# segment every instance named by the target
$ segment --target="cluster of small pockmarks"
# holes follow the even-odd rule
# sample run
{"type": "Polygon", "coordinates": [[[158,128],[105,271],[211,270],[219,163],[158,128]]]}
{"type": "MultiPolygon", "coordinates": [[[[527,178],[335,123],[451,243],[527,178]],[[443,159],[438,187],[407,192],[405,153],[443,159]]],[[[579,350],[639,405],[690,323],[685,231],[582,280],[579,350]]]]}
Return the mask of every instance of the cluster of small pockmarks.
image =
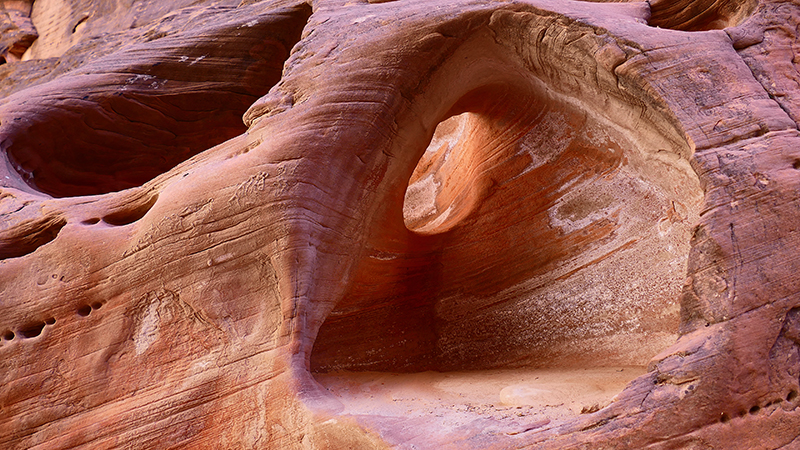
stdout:
{"type": "Polygon", "coordinates": [[[78,316],[82,317],[86,317],[90,315],[93,311],[98,310],[103,306],[103,302],[96,302],[89,304],[83,304],[77,308],[76,312],[78,316]]]}
{"type": "Polygon", "coordinates": [[[783,398],[775,398],[762,404],[754,404],[748,409],[741,409],[733,416],[727,412],[722,412],[720,416],[720,422],[725,423],[729,422],[737,417],[742,418],[749,415],[754,416],[764,412],[771,414],[776,408],[782,408],[785,410],[793,410],[798,408],[798,389],[796,388],[791,388],[783,398]]]}
{"type": "MultiPolygon", "coordinates": [[[[6,342],[18,340],[24,340],[36,338],[42,335],[47,328],[55,325],[57,321],[55,317],[50,316],[46,318],[27,322],[22,326],[11,329],[6,329],[0,337],[0,342],[6,342]]],[[[98,301],[90,304],[82,304],[76,308],[75,314],[80,317],[86,317],[103,306],[103,303],[98,301]]]]}

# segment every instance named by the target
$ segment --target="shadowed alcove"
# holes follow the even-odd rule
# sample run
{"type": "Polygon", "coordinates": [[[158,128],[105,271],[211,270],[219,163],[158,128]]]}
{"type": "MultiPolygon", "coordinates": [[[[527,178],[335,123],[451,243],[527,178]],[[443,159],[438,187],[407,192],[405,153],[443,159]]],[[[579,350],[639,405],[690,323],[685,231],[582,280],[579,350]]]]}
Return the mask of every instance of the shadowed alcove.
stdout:
{"type": "Polygon", "coordinates": [[[730,0],[706,0],[692,1],[656,0],[649,2],[651,13],[648,23],[652,26],[687,31],[704,31],[738,26],[748,18],[756,8],[759,3],[755,0],[736,1],[730,0]]]}
{"type": "Polygon", "coordinates": [[[369,260],[371,276],[358,280],[321,327],[310,362],[321,383],[338,393],[368,388],[391,391],[409,383],[442,386],[443,377],[475,377],[461,397],[481,392],[507,405],[561,405],[573,413],[603,405],[631,379],[643,373],[650,358],[676,341],[680,317],[679,297],[686,274],[690,239],[703,196],[696,174],[675,149],[660,148],[588,105],[533,84],[528,85],[489,84],[463,95],[437,127],[409,182],[402,207],[407,234],[396,238],[407,242],[404,253],[373,254],[369,260]],[[548,387],[534,388],[539,378],[550,381],[548,387]]]}
{"type": "Polygon", "coordinates": [[[280,80],[282,69],[292,46],[298,41],[311,11],[308,5],[279,10],[269,16],[255,17],[231,7],[216,13],[232,15],[233,23],[195,31],[189,26],[178,32],[156,24],[154,35],[145,42],[129,45],[120,52],[97,59],[74,70],[81,76],[66,82],[53,81],[34,88],[38,99],[8,97],[3,111],[0,146],[19,177],[32,188],[55,197],[67,197],[103,194],[139,186],[199,153],[245,132],[242,115],[250,105],[280,80]],[[107,71],[115,74],[98,82],[96,75],[107,71]]]}

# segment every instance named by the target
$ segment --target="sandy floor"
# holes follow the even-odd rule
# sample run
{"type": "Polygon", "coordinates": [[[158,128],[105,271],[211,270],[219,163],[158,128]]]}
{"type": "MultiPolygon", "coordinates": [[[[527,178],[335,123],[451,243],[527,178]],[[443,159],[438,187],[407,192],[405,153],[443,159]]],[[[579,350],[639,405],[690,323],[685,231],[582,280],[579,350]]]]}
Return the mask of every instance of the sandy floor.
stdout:
{"type": "MultiPolygon", "coordinates": [[[[488,433],[501,433],[510,436],[543,426],[585,412],[593,412],[605,406],[632,380],[645,372],[643,367],[617,367],[611,368],[544,370],[525,369],[443,373],[431,372],[404,374],[369,372],[316,374],[316,379],[339,399],[346,409],[341,414],[357,417],[373,424],[404,422],[415,429],[414,435],[425,435],[427,429],[434,429],[437,435],[458,435],[460,428],[482,427],[488,433]]],[[[408,448],[419,448],[411,444],[408,448]]]]}

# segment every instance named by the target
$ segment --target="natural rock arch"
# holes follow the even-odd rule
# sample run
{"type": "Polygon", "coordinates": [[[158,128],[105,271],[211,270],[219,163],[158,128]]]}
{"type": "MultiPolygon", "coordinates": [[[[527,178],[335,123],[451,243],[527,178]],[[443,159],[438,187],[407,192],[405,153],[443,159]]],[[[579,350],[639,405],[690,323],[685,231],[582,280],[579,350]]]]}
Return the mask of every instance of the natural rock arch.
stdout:
{"type": "MultiPolygon", "coordinates": [[[[142,2],[136,8],[111,8],[110,2],[68,2],[53,16],[37,1],[30,10],[39,40],[20,34],[21,61],[3,64],[0,144],[0,445],[13,448],[380,448],[388,445],[451,448],[777,448],[792,445],[798,436],[797,266],[798,116],[795,28],[770,25],[797,23],[797,5],[786,2],[683,2],[675,15],[668,3],[227,1],[213,5],[142,2]],[[517,334],[506,328],[499,341],[481,339],[499,318],[524,304],[528,320],[557,302],[530,302],[547,296],[521,286],[583,276],[580,267],[605,262],[647,272],[636,264],[651,251],[658,255],[658,232],[674,233],[677,261],[685,255],[686,280],[670,267],[653,311],[647,302],[628,302],[630,317],[652,318],[668,302],[680,301],[680,316],[647,325],[653,329],[672,323],[676,339],[609,404],[539,421],[537,416],[466,410],[440,419],[355,411],[318,383],[317,370],[368,367],[385,370],[465,369],[558,364],[564,354],[525,345],[497,352],[517,334]],[[47,165],[58,158],[45,144],[63,137],[88,140],[94,132],[25,125],[64,121],[62,111],[98,114],[109,125],[130,119],[139,126],[119,127],[120,142],[161,138],[135,132],[141,126],[205,134],[186,152],[133,179],[113,177],[94,191],[78,189],[93,178],[47,165]],[[242,130],[223,133],[216,142],[199,118],[195,125],[171,125],[191,116],[192,105],[214,108],[195,93],[218,88],[252,98],[242,130]],[[451,166],[426,151],[436,126],[465,111],[461,163],[451,166]],[[402,217],[409,180],[425,179],[426,162],[440,175],[432,216],[402,217]],[[164,99],[143,94],[151,85],[180,87],[189,96],[160,110],[165,122],[154,121],[143,109],[118,111],[110,100],[120,91],[126,101],[152,108],[164,99]],[[396,325],[420,324],[413,343],[377,335],[388,312],[403,307],[396,325]],[[646,214],[642,197],[616,195],[626,190],[621,181],[648,183],[664,217],[646,214]],[[544,159],[547,146],[523,132],[535,129],[571,145],[536,167],[536,157],[544,159]],[[586,189],[600,188],[582,202],[557,189],[579,185],[586,167],[597,169],[586,189]],[[545,237],[553,258],[540,258],[519,237],[545,237]],[[461,282],[482,295],[472,297],[447,289],[461,282]],[[636,198],[610,214],[616,198],[636,198]],[[635,256],[625,265],[612,259],[627,252],[635,256]],[[514,204],[530,187],[543,191],[514,204]],[[480,255],[480,267],[474,270],[463,262],[480,255]],[[493,302],[495,315],[473,314],[493,302]],[[355,325],[378,343],[351,334],[355,325]],[[235,51],[206,43],[224,39],[235,51]],[[542,110],[563,118],[537,118],[542,110]]],[[[564,351],[600,366],[611,347],[622,350],[622,324],[611,332],[612,344],[564,351]]],[[[103,172],[99,151],[75,166],[87,174],[103,172]]],[[[220,102],[222,117],[241,110],[246,101],[220,102]]],[[[622,278],[623,292],[651,292],[622,278]]],[[[73,146],[62,162],[75,164],[81,149],[73,146]]],[[[667,344],[666,339],[637,355],[638,361],[667,344]]],[[[549,344],[575,342],[570,335],[550,336],[549,344]]],[[[590,313],[585,324],[608,323],[590,313]]],[[[613,270],[594,280],[615,281],[613,270]]]]}

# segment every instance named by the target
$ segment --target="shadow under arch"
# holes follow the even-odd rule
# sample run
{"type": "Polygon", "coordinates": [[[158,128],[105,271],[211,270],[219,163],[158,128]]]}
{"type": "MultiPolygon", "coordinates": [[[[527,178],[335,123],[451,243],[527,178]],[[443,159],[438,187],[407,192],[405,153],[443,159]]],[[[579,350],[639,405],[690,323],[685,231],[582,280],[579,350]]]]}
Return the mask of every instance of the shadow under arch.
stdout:
{"type": "Polygon", "coordinates": [[[685,275],[691,232],[702,197],[698,182],[685,161],[663,155],[644,155],[624,132],[554,96],[533,98],[511,86],[493,85],[474,90],[459,101],[449,119],[444,121],[411,179],[405,201],[408,246],[405,255],[376,255],[371,280],[359,280],[321,328],[311,365],[318,371],[347,370],[417,371],[489,369],[507,367],[598,366],[644,366],[652,356],[677,339],[679,316],[678,299],[685,275]]]}
{"type": "MultiPolygon", "coordinates": [[[[433,121],[408,186],[393,208],[406,211],[402,231],[392,227],[393,245],[373,248],[361,264],[342,299],[322,324],[311,355],[311,372],[368,371],[398,372],[447,371],[512,368],[645,366],[653,356],[676,341],[680,317],[679,297],[685,276],[691,233],[703,196],[698,179],[684,156],[690,152],[644,118],[647,101],[621,92],[615,76],[607,85],[608,68],[589,50],[573,68],[559,67],[557,49],[539,47],[537,55],[527,54],[507,36],[476,34],[437,69],[441,85],[431,88],[429,107],[433,121]]],[[[520,19],[519,28],[540,26],[517,16],[493,16],[493,23],[520,19]]],[[[608,44],[587,27],[598,48],[608,44]]]]}

